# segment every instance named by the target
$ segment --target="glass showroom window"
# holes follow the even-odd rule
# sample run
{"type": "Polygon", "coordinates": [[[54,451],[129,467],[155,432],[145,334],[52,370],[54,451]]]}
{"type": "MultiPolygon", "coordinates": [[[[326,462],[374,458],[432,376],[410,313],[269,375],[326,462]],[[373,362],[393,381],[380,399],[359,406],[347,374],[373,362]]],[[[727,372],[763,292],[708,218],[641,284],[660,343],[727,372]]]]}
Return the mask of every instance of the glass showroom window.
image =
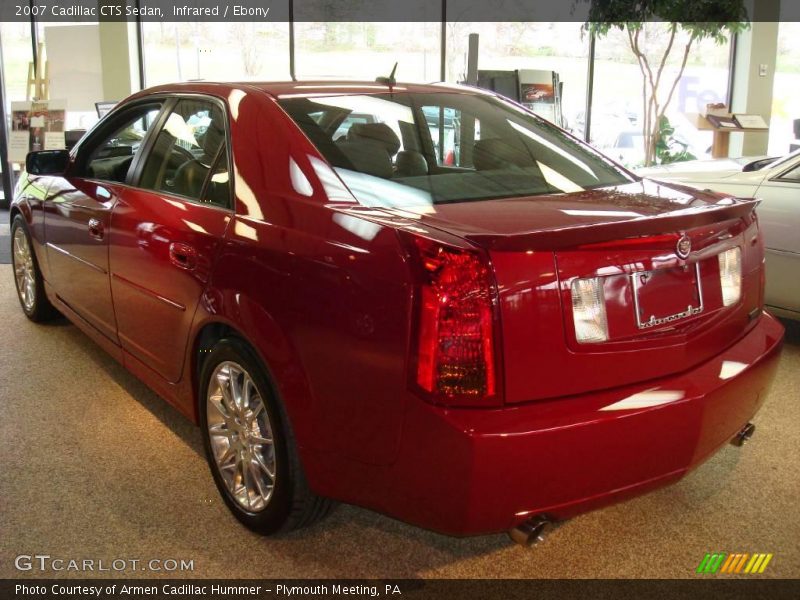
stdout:
{"type": "MultiPolygon", "coordinates": [[[[26,87],[28,72],[28,65],[32,57],[31,32],[29,23],[21,23],[1,22],[0,27],[0,43],[2,43],[2,54],[3,62],[0,74],[5,79],[6,103],[5,109],[8,116],[10,112],[11,102],[26,100],[26,87]]],[[[4,197],[1,185],[0,187],[0,198],[4,197]]],[[[6,166],[0,164],[0,172],[6,166]]]]}
{"type": "MultiPolygon", "coordinates": [[[[613,158],[630,167],[640,166],[644,162],[642,73],[630,46],[627,33],[614,28],[608,35],[597,41],[596,50],[591,129],[591,143],[613,158]]],[[[686,68],[677,86],[665,115],[675,130],[671,140],[673,150],[686,146],[687,150],[698,158],[710,157],[711,132],[697,130],[686,115],[700,112],[705,103],[726,102],[729,72],[730,42],[717,46],[713,40],[703,40],[692,44],[686,68]]],[[[640,39],[643,48],[657,68],[669,39],[668,25],[655,23],[647,26],[640,39]]],[[[662,101],[666,98],[678,72],[688,35],[679,29],[662,76],[662,83],[659,87],[659,97],[662,101]]]]}
{"type": "Polygon", "coordinates": [[[420,82],[436,81],[440,79],[440,23],[318,22],[297,22],[295,26],[297,77],[301,79],[352,79],[373,80],[379,76],[388,76],[394,64],[398,63],[396,76],[399,81],[420,82]]]}
{"type": "Polygon", "coordinates": [[[102,51],[100,39],[100,23],[93,22],[69,23],[36,22],[38,41],[45,45],[45,56],[49,70],[49,95],[53,105],[63,103],[66,110],[64,126],[65,130],[89,130],[99,119],[96,107],[96,102],[118,101],[123,98],[105,98],[103,88],[103,74],[102,51]]]}
{"type": "Polygon", "coordinates": [[[800,22],[780,22],[778,33],[778,48],[773,93],[773,98],[769,137],[769,155],[778,156],[787,153],[792,146],[800,146],[800,131],[795,132],[795,127],[800,128],[800,100],[797,95],[800,88],[800,22]]]}
{"type": "Polygon", "coordinates": [[[471,33],[479,34],[479,54],[478,69],[483,70],[502,70],[533,69],[557,72],[563,85],[562,111],[565,127],[579,137],[583,137],[583,130],[587,77],[587,64],[589,48],[589,35],[582,33],[582,23],[551,23],[447,22],[447,81],[452,82],[463,82],[466,76],[468,37],[471,33]]]}
{"type": "Polygon", "coordinates": [[[17,101],[26,99],[26,87],[28,75],[28,66],[32,59],[31,30],[29,23],[23,23],[1,22],[0,27],[0,39],[2,43],[3,61],[2,69],[5,82],[7,101],[17,101]]]}
{"type": "Polygon", "coordinates": [[[203,79],[228,81],[235,80],[289,80],[289,23],[211,23],[195,22],[185,23],[145,22],[143,26],[143,39],[146,85],[151,86],[171,82],[203,79]]]}

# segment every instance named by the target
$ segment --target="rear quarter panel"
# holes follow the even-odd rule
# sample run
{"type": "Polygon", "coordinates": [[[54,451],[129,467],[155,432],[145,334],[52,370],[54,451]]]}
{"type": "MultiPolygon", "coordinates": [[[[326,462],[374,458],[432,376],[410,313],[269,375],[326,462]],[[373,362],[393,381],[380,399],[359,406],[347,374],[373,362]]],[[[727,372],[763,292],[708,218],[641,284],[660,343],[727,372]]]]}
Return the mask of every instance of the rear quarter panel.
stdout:
{"type": "Polygon", "coordinates": [[[244,333],[257,348],[272,374],[303,452],[321,450],[369,464],[388,464],[394,456],[399,442],[404,409],[406,340],[409,309],[407,271],[395,230],[339,211],[336,204],[326,204],[329,199],[312,164],[318,153],[267,95],[256,91],[231,98],[233,162],[237,215],[228,230],[197,320],[197,327],[212,320],[226,321],[244,333]],[[311,188],[298,184],[304,178],[311,188]]]}

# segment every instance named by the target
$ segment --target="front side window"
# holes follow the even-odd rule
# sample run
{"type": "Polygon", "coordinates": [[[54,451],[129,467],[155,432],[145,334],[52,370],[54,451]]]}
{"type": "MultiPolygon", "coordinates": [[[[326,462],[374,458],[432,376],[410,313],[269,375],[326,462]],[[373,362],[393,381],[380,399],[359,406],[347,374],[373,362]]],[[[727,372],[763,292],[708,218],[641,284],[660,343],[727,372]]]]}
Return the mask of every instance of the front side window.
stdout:
{"type": "Polygon", "coordinates": [[[99,133],[99,140],[90,139],[81,149],[78,160],[77,176],[104,181],[122,183],[126,181],[129,170],[147,132],[158,116],[161,106],[150,104],[133,110],[121,117],[121,122],[115,119],[116,123],[111,125],[112,133],[99,133]]]}
{"type": "Polygon", "coordinates": [[[230,194],[228,180],[228,161],[225,131],[225,113],[219,105],[209,100],[184,98],[178,101],[161,128],[145,160],[138,185],[143,188],[181,196],[193,200],[225,207],[230,206],[230,194]]]}
{"type": "Polygon", "coordinates": [[[400,93],[281,99],[280,104],[328,160],[359,201],[366,204],[401,205],[450,202],[508,197],[529,197],[619,185],[633,181],[633,177],[587,145],[565,134],[555,126],[512,104],[490,96],[449,92],[433,93],[400,93]]]}

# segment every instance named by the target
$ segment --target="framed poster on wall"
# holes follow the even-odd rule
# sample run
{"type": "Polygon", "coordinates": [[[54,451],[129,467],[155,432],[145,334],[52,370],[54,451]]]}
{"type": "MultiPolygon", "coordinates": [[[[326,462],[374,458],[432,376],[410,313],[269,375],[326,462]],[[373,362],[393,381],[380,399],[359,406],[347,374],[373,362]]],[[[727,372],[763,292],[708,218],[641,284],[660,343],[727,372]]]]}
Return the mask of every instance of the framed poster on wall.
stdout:
{"type": "Polygon", "coordinates": [[[46,101],[24,101],[11,103],[11,130],[9,134],[9,160],[13,162],[24,162],[28,152],[49,149],[56,149],[65,148],[65,140],[64,131],[66,112],[66,102],[59,100],[48,100],[46,101]]]}
{"type": "Polygon", "coordinates": [[[520,102],[538,115],[560,126],[562,122],[561,109],[561,90],[559,74],[553,71],[526,69],[519,69],[518,73],[520,89],[520,102]]]}

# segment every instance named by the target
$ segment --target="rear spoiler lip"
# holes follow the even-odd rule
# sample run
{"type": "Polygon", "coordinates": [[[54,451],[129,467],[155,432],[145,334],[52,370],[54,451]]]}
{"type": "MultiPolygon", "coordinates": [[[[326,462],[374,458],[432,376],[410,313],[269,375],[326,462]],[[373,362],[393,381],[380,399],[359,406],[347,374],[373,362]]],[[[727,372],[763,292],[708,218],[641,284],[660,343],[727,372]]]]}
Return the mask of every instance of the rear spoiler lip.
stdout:
{"type": "Polygon", "coordinates": [[[723,221],[746,217],[753,212],[762,200],[753,198],[735,198],[732,204],[683,209],[660,216],[639,217],[622,221],[584,224],[552,229],[534,230],[529,232],[509,234],[475,233],[461,234],[465,240],[491,251],[501,251],[556,250],[612,240],[682,231],[723,221]]]}

